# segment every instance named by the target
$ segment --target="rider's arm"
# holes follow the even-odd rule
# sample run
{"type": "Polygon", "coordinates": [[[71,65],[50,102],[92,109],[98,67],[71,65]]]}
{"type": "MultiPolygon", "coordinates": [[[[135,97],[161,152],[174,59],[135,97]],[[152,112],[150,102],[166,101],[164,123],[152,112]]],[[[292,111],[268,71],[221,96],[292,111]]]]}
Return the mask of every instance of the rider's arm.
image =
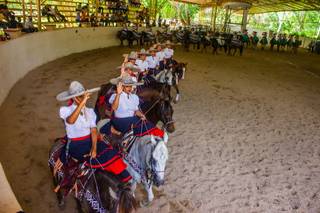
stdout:
{"type": "Polygon", "coordinates": [[[84,96],[83,100],[80,103],[77,107],[72,113],[69,117],[66,118],[66,122],[69,124],[74,124],[78,118],[79,115],[82,109],[85,105],[87,101],[90,97],[90,94],[89,93],[85,93],[84,96]]]}
{"type": "Polygon", "coordinates": [[[118,94],[115,94],[115,96],[114,100],[112,104],[112,108],[114,111],[118,109],[119,106],[120,94],[116,93],[118,94]]]}
{"type": "Polygon", "coordinates": [[[96,157],[97,147],[97,138],[98,134],[97,132],[97,128],[95,127],[96,128],[92,128],[90,129],[91,133],[92,144],[91,149],[91,157],[95,158],[96,157]]]}
{"type": "Polygon", "coordinates": [[[114,96],[114,100],[112,102],[112,108],[114,111],[118,109],[119,106],[120,96],[122,92],[122,83],[119,83],[117,86],[117,91],[115,95],[114,96]]]}

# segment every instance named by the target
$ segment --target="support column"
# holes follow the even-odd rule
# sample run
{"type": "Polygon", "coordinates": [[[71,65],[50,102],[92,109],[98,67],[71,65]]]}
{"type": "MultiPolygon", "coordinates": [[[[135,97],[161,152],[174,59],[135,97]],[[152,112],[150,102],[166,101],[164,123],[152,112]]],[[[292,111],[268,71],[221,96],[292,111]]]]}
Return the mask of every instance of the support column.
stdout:
{"type": "Polygon", "coordinates": [[[229,17],[229,13],[230,9],[229,7],[226,7],[226,11],[224,23],[223,30],[223,32],[226,32],[227,30],[227,25],[229,17]]]}
{"type": "Polygon", "coordinates": [[[24,25],[26,21],[26,17],[25,6],[25,0],[22,0],[22,13],[23,21],[24,25]]]}
{"type": "Polygon", "coordinates": [[[41,4],[40,0],[37,0],[37,19],[38,31],[41,31],[41,4]]]}
{"type": "Polygon", "coordinates": [[[213,16],[213,20],[211,22],[213,30],[214,33],[216,30],[216,24],[217,10],[217,4],[215,4],[214,8],[212,6],[212,11],[214,9],[213,16]]]}
{"type": "Polygon", "coordinates": [[[245,29],[246,31],[247,24],[248,14],[248,10],[246,7],[243,11],[242,23],[241,27],[241,31],[244,32],[245,29]]]}

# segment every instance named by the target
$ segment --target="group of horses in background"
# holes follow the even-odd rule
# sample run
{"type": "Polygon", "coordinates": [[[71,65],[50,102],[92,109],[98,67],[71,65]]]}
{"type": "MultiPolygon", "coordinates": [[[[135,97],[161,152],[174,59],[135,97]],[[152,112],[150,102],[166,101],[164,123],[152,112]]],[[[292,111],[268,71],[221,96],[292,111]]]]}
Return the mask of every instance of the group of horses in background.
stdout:
{"type": "Polygon", "coordinates": [[[122,46],[126,40],[130,48],[135,44],[142,46],[147,45],[158,42],[163,42],[169,40],[172,42],[182,44],[182,45],[186,51],[190,51],[191,46],[194,49],[200,50],[203,52],[207,52],[207,49],[212,48],[212,53],[217,54],[222,51],[229,55],[234,55],[238,52],[242,56],[244,48],[244,43],[241,35],[229,33],[222,33],[216,32],[216,33],[204,31],[198,31],[186,29],[181,29],[173,31],[158,31],[154,34],[151,30],[138,32],[137,30],[131,30],[126,28],[121,30],[116,34],[121,43],[122,46]]]}

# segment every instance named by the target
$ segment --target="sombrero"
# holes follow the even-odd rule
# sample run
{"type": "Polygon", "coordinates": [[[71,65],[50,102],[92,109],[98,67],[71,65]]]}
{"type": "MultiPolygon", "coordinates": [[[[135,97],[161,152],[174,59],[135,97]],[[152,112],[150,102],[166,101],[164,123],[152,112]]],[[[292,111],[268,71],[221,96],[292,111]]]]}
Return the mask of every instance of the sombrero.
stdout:
{"type": "Polygon", "coordinates": [[[141,49],[140,52],[137,53],[140,55],[149,55],[149,54],[145,49],[141,49]]]}
{"type": "Polygon", "coordinates": [[[83,95],[86,92],[91,93],[96,92],[100,90],[100,87],[95,88],[87,90],[86,90],[80,82],[76,81],[72,81],[70,84],[69,89],[66,91],[59,93],[56,97],[57,100],[60,101],[66,101],[73,98],[83,95]]]}
{"type": "Polygon", "coordinates": [[[130,52],[130,54],[128,56],[129,61],[131,59],[137,59],[138,57],[136,52],[134,51],[130,52]]]}
{"type": "Polygon", "coordinates": [[[121,82],[123,86],[139,86],[144,84],[143,80],[142,82],[138,82],[132,77],[128,75],[125,75],[125,76],[114,78],[110,80],[110,83],[114,85],[116,85],[121,82]]]}
{"type": "MultiPolygon", "coordinates": [[[[140,72],[141,71],[139,67],[135,65],[134,65],[131,63],[127,63],[124,68],[127,69],[129,69],[133,71],[134,72],[140,72]]],[[[122,69],[122,66],[120,66],[116,68],[121,69],[122,69]]]]}

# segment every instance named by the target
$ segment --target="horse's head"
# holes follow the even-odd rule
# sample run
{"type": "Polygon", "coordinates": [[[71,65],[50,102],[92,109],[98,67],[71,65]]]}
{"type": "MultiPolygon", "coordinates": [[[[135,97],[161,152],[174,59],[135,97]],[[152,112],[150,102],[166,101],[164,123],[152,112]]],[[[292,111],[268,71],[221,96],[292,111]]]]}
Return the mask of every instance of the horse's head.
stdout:
{"type": "Polygon", "coordinates": [[[174,132],[175,130],[175,128],[173,118],[173,112],[174,112],[173,108],[171,104],[171,97],[161,95],[162,97],[160,99],[158,104],[159,108],[158,112],[159,114],[160,119],[163,123],[164,125],[164,129],[170,133],[174,132]]]}
{"type": "Polygon", "coordinates": [[[166,166],[166,163],[168,159],[168,150],[164,141],[163,140],[157,141],[156,140],[153,136],[151,139],[151,143],[155,146],[153,146],[153,150],[151,156],[150,163],[150,167],[152,174],[154,184],[158,187],[164,184],[164,174],[166,166]]]}

